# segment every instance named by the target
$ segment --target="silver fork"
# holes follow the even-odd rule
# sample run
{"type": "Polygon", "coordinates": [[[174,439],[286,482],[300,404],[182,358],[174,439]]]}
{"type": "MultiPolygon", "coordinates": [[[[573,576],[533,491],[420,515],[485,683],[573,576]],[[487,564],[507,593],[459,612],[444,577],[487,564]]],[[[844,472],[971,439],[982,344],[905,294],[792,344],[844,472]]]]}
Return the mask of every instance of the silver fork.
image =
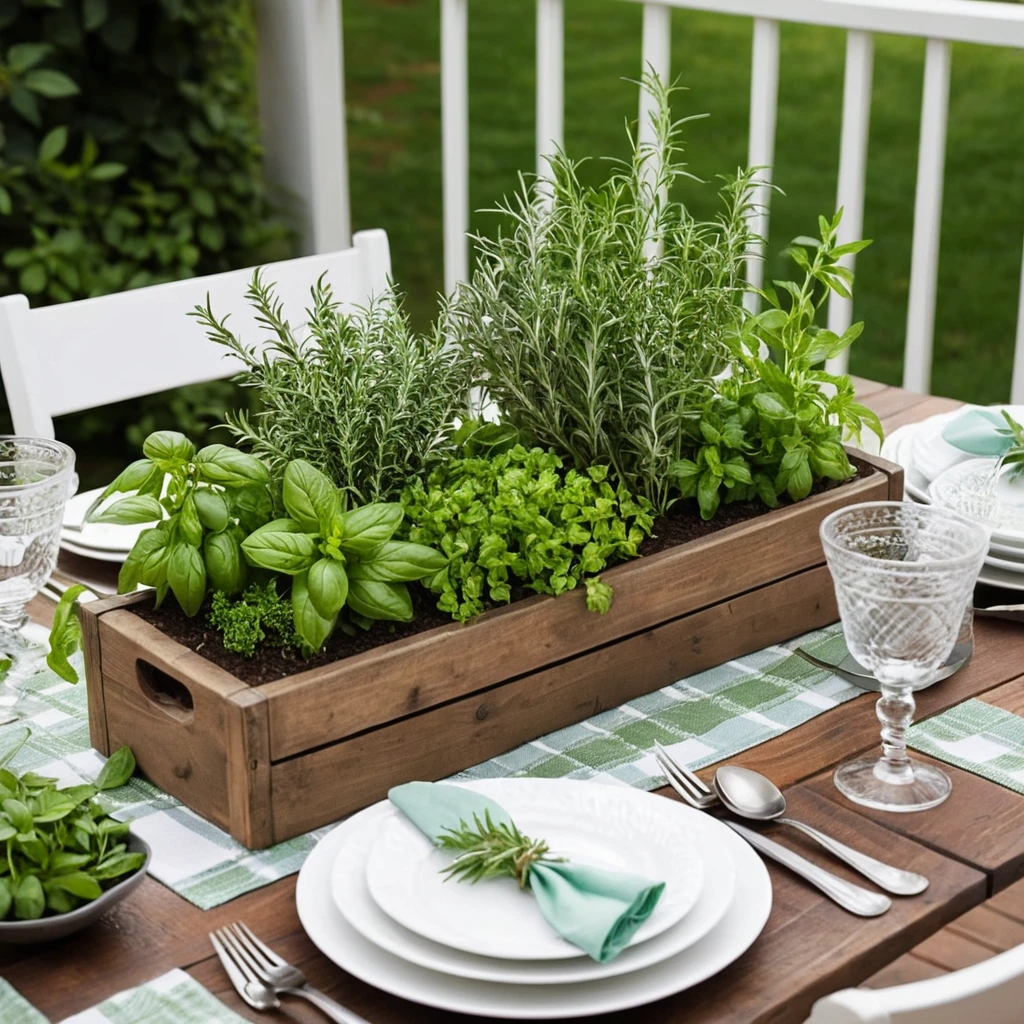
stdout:
{"type": "Polygon", "coordinates": [[[338,1024],[367,1024],[364,1018],[345,1008],[309,984],[301,970],[284,960],[258,938],[244,923],[239,921],[210,933],[209,937],[235,989],[247,1004],[258,1010],[279,1008],[279,994],[295,995],[307,1000],[338,1024]]]}
{"type": "MultiPolygon", "coordinates": [[[[783,796],[780,810],[764,818],[796,829],[816,842],[823,848],[889,893],[904,896],[920,894],[928,887],[928,880],[919,874],[895,867],[861,852],[833,838],[827,834],[801,821],[785,816],[785,800],[783,796]]],[[[704,800],[710,801],[707,805],[722,802],[716,774],[715,791],[709,789],[698,776],[676,762],[660,743],[655,742],[662,758],[674,766],[678,775],[704,800]]]]}
{"type": "MultiPolygon", "coordinates": [[[[764,856],[771,858],[805,879],[846,910],[859,916],[872,917],[886,912],[892,905],[891,899],[840,878],[786,847],[742,825],[727,819],[722,822],[733,830],[764,856]]],[[[697,776],[676,762],[658,743],[655,755],[671,787],[684,801],[698,810],[707,811],[718,803],[718,799],[697,776]]]]}

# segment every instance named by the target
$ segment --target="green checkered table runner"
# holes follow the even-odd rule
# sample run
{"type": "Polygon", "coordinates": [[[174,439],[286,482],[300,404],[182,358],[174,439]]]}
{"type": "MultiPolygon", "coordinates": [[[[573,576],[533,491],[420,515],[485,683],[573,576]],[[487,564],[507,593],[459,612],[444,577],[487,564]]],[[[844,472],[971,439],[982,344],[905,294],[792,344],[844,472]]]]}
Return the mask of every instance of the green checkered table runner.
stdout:
{"type": "MultiPolygon", "coordinates": [[[[652,753],[654,740],[660,740],[678,759],[694,768],[718,761],[783,733],[863,692],[839,678],[815,668],[791,652],[800,643],[819,656],[835,663],[847,654],[840,627],[835,625],[688,677],[573,726],[542,737],[455,776],[456,780],[501,777],[569,777],[651,789],[666,784],[652,753]]],[[[205,910],[296,872],[326,828],[261,851],[250,852],[223,832],[144,780],[135,778],[126,787],[108,794],[115,817],[133,820],[133,828],[153,849],[151,875],[205,910]]],[[[11,766],[58,777],[65,786],[96,777],[103,760],[89,743],[85,686],[62,682],[38,659],[26,659],[0,688],[0,719],[11,704],[34,732],[11,766]]]]}
{"type": "Polygon", "coordinates": [[[940,714],[916,724],[909,730],[907,742],[910,747],[1024,795],[1024,718],[979,700],[970,699],[940,714]]]}
{"type": "MultiPolygon", "coordinates": [[[[233,1012],[182,970],[173,970],[154,980],[111,997],[94,1007],[65,1019],[61,1024],[247,1024],[242,1018],[233,1012]]],[[[7,983],[0,979],[0,1023],[5,1024],[49,1024],[48,1020],[27,1002],[7,983]]]]}

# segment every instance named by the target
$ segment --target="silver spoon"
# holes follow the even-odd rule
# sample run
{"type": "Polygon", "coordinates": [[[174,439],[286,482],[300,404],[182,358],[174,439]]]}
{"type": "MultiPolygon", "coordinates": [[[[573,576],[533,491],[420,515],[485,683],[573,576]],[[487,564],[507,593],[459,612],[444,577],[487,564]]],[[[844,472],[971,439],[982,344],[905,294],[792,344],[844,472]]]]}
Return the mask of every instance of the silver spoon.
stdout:
{"type": "Polygon", "coordinates": [[[722,803],[731,811],[741,817],[763,821],[772,820],[795,827],[886,891],[898,895],[914,895],[923,892],[929,885],[928,879],[919,874],[894,867],[857,851],[848,846],[801,822],[784,816],[787,804],[783,793],[766,777],[752,770],[736,766],[726,765],[716,770],[713,785],[722,803]]]}

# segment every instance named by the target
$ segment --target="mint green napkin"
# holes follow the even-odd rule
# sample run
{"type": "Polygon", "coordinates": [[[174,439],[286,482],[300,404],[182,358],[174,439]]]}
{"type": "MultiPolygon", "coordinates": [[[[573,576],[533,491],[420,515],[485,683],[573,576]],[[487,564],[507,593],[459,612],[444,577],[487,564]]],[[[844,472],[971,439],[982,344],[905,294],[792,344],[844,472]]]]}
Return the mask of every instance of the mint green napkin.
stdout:
{"type": "Polygon", "coordinates": [[[942,432],[943,439],[952,446],[978,457],[998,457],[1008,450],[1014,442],[1013,437],[1008,435],[1006,421],[1000,413],[989,409],[979,408],[967,410],[944,425],[942,432]]]}
{"type": "MultiPolygon", "coordinates": [[[[617,956],[655,909],[665,886],[635,875],[567,862],[560,863],[536,862],[529,872],[529,885],[541,913],[558,934],[590,955],[594,960],[604,963],[617,956]]],[[[472,822],[475,814],[482,820],[488,812],[495,825],[512,824],[509,815],[498,803],[480,794],[457,786],[422,782],[413,782],[389,790],[389,799],[418,829],[434,842],[448,828],[472,822]]]]}

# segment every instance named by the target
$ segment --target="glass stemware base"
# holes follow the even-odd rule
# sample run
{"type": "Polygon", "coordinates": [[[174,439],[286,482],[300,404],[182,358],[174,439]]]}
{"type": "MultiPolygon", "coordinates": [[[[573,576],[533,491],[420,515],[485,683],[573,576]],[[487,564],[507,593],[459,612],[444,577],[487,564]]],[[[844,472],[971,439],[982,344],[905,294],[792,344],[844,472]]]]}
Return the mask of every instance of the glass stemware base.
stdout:
{"type": "Polygon", "coordinates": [[[840,765],[834,773],[834,783],[841,793],[854,803],[877,810],[900,812],[910,812],[924,810],[937,806],[946,800],[952,791],[952,783],[947,774],[937,767],[909,758],[903,761],[898,770],[894,770],[888,761],[876,757],[857,760],[840,765]]]}

